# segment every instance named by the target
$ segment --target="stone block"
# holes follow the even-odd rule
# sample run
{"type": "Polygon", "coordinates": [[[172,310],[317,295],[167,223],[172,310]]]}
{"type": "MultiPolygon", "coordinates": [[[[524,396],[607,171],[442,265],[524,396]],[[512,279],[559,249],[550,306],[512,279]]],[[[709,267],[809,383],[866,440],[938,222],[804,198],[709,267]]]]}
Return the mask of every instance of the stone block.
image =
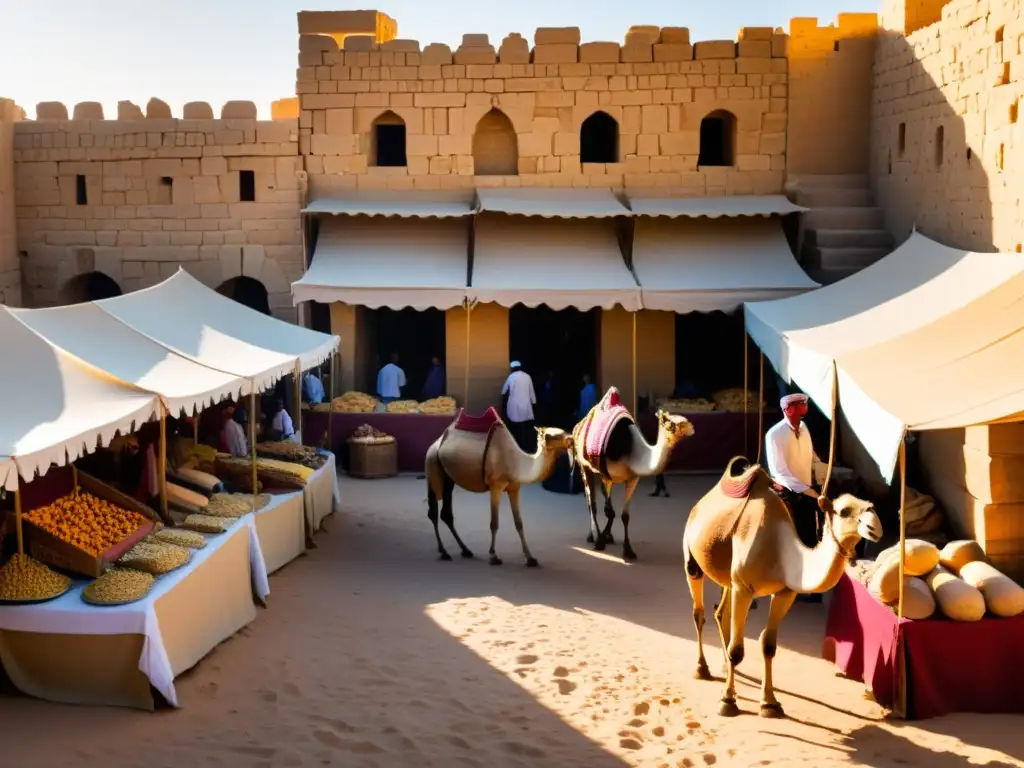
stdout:
{"type": "Polygon", "coordinates": [[[620,48],[619,44],[612,42],[590,42],[579,45],[578,54],[578,61],[581,63],[606,63],[615,64],[620,62],[620,48]]]}
{"type": "Polygon", "coordinates": [[[763,133],[760,137],[759,153],[765,155],[780,155],[785,153],[786,147],[786,133],[763,133]]]}
{"type": "Polygon", "coordinates": [[[736,43],[733,41],[705,41],[696,43],[694,53],[695,60],[718,59],[732,59],[736,57],[736,43]]]}
{"type": "Polygon", "coordinates": [[[690,35],[689,28],[683,27],[665,27],[660,30],[659,42],[665,44],[690,44],[690,35]]]}
{"type": "Polygon", "coordinates": [[[36,105],[36,119],[49,121],[53,120],[60,121],[68,121],[68,113],[66,105],[60,102],[41,102],[36,105]]]}
{"type": "Polygon", "coordinates": [[[758,40],[741,40],[736,45],[736,49],[738,57],[755,58],[771,58],[771,42],[758,40]]]}
{"type": "Polygon", "coordinates": [[[137,105],[130,101],[119,101],[117,107],[117,120],[122,121],[140,120],[144,119],[144,115],[142,109],[137,105]]]}
{"type": "Polygon", "coordinates": [[[774,33],[774,29],[770,27],[741,27],[738,36],[738,41],[765,41],[770,42],[774,33]]]}
{"type": "Polygon", "coordinates": [[[207,120],[214,119],[214,113],[211,105],[205,102],[190,102],[184,105],[183,112],[184,119],[196,119],[207,120]]]}
{"type": "Polygon", "coordinates": [[[257,117],[257,109],[254,103],[250,101],[228,101],[222,106],[221,113],[221,119],[250,119],[255,120],[257,117]]]}
{"type": "Polygon", "coordinates": [[[557,44],[550,44],[536,45],[533,50],[532,55],[532,62],[535,64],[561,64],[576,63],[578,60],[578,49],[577,45],[569,43],[559,43],[557,44]]]}
{"type": "Polygon", "coordinates": [[[659,42],[661,31],[660,27],[653,25],[635,25],[630,27],[625,36],[625,45],[652,45],[659,42]]]}
{"type": "Polygon", "coordinates": [[[171,108],[167,103],[154,97],[147,102],[146,111],[146,119],[150,120],[157,119],[173,119],[171,108]]]}
{"type": "Polygon", "coordinates": [[[777,33],[771,37],[771,54],[773,58],[786,58],[788,49],[788,35],[777,33]]]}
{"type": "Polygon", "coordinates": [[[642,44],[632,43],[628,42],[620,50],[620,63],[648,63],[653,62],[653,44],[642,44]]]}
{"type": "Polygon", "coordinates": [[[373,51],[375,42],[373,37],[368,35],[351,35],[344,38],[344,52],[363,52],[373,51]]]}
{"type": "Polygon", "coordinates": [[[450,65],[453,60],[452,51],[448,45],[441,43],[431,43],[423,49],[420,66],[445,65],[450,65]]]}
{"type": "Polygon", "coordinates": [[[581,39],[581,33],[579,27],[562,27],[560,28],[538,28],[535,30],[534,41],[535,46],[545,45],[568,44],[579,46],[581,39]]]}
{"type": "Polygon", "coordinates": [[[772,69],[772,61],[768,58],[742,58],[736,60],[736,70],[738,75],[767,75],[771,73],[772,69]]]}
{"type": "Polygon", "coordinates": [[[693,49],[691,45],[687,43],[661,43],[653,45],[653,60],[656,62],[670,62],[689,61],[693,59],[693,49]]]}
{"type": "Polygon", "coordinates": [[[528,41],[518,33],[512,33],[505,37],[499,49],[498,56],[499,61],[503,64],[528,64],[530,61],[530,49],[528,41]]]}
{"type": "Polygon", "coordinates": [[[420,53],[420,44],[418,40],[400,39],[394,39],[396,40],[386,41],[380,44],[381,51],[420,53]]]}
{"type": "Polygon", "coordinates": [[[327,35],[313,34],[307,34],[299,36],[299,54],[329,53],[338,51],[338,45],[334,38],[327,35]]]}
{"type": "Polygon", "coordinates": [[[462,36],[461,47],[465,47],[490,46],[489,35],[485,33],[467,33],[462,36]]]}
{"type": "Polygon", "coordinates": [[[104,116],[102,104],[98,102],[82,102],[75,105],[73,111],[73,120],[103,120],[104,116]]]}
{"type": "Polygon", "coordinates": [[[481,46],[460,46],[456,51],[453,57],[453,61],[457,65],[480,64],[495,64],[497,60],[496,53],[494,47],[488,44],[481,46]]]}

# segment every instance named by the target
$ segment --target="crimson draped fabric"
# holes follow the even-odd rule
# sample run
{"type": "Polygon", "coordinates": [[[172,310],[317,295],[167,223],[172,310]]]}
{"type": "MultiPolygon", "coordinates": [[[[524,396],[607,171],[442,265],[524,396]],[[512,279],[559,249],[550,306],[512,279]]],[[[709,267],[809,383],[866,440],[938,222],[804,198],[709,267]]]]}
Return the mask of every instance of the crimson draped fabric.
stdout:
{"type": "Polygon", "coordinates": [[[1024,644],[1024,615],[1006,619],[988,616],[979,622],[954,622],[938,615],[923,621],[898,620],[894,612],[877,601],[862,584],[844,574],[835,589],[826,627],[824,653],[846,676],[866,683],[881,706],[892,708],[900,685],[905,684],[907,719],[926,719],[956,712],[991,713],[1024,713],[1024,665],[1020,665],[1020,654],[1024,644]]]}

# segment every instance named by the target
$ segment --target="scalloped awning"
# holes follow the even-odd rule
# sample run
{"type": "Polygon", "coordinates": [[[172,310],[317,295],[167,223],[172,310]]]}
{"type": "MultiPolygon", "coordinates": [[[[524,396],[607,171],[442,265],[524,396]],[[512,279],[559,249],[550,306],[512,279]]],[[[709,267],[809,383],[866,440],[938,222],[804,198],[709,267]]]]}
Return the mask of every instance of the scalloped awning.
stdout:
{"type": "Polygon", "coordinates": [[[765,217],[803,212],[809,209],[793,203],[783,195],[737,195],[720,197],[650,198],[631,196],[628,201],[633,213],[637,216],[653,216],[676,218],[683,217],[694,218],[745,217],[760,216],[765,217]]]}
{"type": "Polygon", "coordinates": [[[430,191],[416,193],[369,190],[363,191],[354,190],[345,193],[325,194],[310,201],[301,213],[337,216],[355,216],[413,218],[459,218],[471,215],[476,211],[470,193],[450,194],[430,191]]]}
{"type": "Polygon", "coordinates": [[[631,215],[630,210],[618,199],[611,189],[589,188],[532,188],[504,188],[498,189],[486,188],[477,190],[479,211],[521,216],[571,219],[602,218],[631,215]]]}

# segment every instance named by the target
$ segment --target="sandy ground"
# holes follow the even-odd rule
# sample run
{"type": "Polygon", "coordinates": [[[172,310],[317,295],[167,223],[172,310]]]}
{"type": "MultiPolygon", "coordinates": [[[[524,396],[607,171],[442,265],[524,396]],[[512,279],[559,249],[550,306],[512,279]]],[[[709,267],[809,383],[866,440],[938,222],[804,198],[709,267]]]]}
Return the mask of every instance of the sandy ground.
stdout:
{"type": "MultiPolygon", "coordinates": [[[[706,478],[669,478],[672,499],[649,499],[644,485],[634,507],[633,540],[641,560],[629,566],[614,556],[596,557],[584,543],[587,527],[583,500],[528,488],[523,495],[525,533],[543,568],[526,570],[506,505],[498,541],[503,567],[487,565],[488,517],[484,496],[456,495],[457,526],[478,559],[438,562],[420,481],[411,478],[343,484],[345,514],[329,519],[318,548],[272,577],[270,604],[254,624],[221,646],[177,682],[183,709],[148,713],[55,705],[17,697],[0,697],[0,762],[5,768],[77,766],[382,766],[739,766],[1024,766],[1024,717],[955,716],[909,725],[886,721],[859,684],[839,678],[832,666],[819,658],[826,608],[798,603],[782,627],[774,678],[790,720],[770,722],[749,714],[727,721],[716,714],[722,683],[692,680],[696,649],[679,543],[689,504],[712,483],[706,478]]],[[[756,640],[768,612],[762,606],[749,621],[740,707],[755,713],[762,662],[756,640]]],[[[713,671],[722,663],[713,623],[704,629],[713,671]]],[[[717,602],[717,588],[709,589],[709,603],[717,602]]]]}

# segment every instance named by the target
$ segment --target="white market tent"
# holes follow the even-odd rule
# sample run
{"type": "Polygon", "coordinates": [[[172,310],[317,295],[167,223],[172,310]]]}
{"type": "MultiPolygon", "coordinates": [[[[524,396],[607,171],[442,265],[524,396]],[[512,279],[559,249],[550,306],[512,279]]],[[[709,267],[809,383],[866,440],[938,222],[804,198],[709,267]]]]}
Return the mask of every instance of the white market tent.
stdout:
{"type": "Polygon", "coordinates": [[[94,304],[88,303],[47,309],[11,310],[14,317],[53,345],[122,382],[159,395],[170,416],[189,415],[221,400],[249,394],[251,386],[246,379],[204,366],[178,354],[132,329],[94,304]]]}
{"type": "Polygon", "coordinates": [[[893,253],[855,275],[814,292],[783,300],[745,305],[748,331],[783,378],[798,385],[828,414],[833,412],[833,385],[845,418],[887,480],[892,479],[906,431],[963,427],[1016,418],[1024,412],[1024,261],[1016,253],[977,253],[946,247],[916,232],[893,253]]]}
{"type": "Polygon", "coordinates": [[[158,398],[153,394],[119,382],[51,344],[24,325],[5,307],[0,306],[0,344],[4,352],[4,373],[0,378],[0,402],[4,402],[4,416],[0,423],[0,488],[17,490],[19,475],[27,482],[47,472],[51,464],[64,465],[94,450],[99,442],[108,443],[118,431],[125,433],[156,416],[160,409],[158,398]]]}
{"type": "Polygon", "coordinates": [[[294,372],[297,361],[302,370],[314,367],[330,357],[340,343],[339,337],[317,332],[262,314],[219,294],[180,268],[173,276],[155,286],[118,297],[96,301],[95,305],[138,332],[176,353],[208,367],[250,380],[257,391],[267,389],[283,376],[294,372]]]}

